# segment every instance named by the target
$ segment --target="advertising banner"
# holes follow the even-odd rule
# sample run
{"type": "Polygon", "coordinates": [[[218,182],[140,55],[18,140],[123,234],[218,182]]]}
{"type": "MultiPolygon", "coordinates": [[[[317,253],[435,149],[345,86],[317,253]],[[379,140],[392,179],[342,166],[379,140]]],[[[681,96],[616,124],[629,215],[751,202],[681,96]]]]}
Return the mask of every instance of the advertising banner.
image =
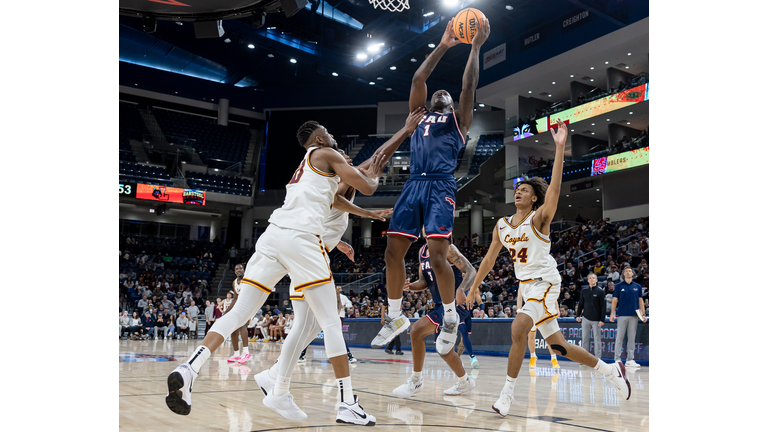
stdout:
{"type": "MultiPolygon", "coordinates": [[[[647,83],[639,86],[590,102],[554,114],[549,117],[549,128],[556,127],[558,117],[566,124],[572,124],[581,121],[647,100],[648,100],[647,83]]],[[[544,131],[540,128],[539,133],[544,131]]]]}
{"type": "Polygon", "coordinates": [[[596,159],[592,161],[591,176],[614,172],[649,164],[649,147],[634,150],[596,159]]]}
{"type": "Polygon", "coordinates": [[[504,43],[483,54],[483,70],[500,63],[506,59],[506,43],[504,43]]]}
{"type": "Polygon", "coordinates": [[[136,186],[136,198],[154,201],[198,205],[204,206],[206,192],[202,191],[169,187],[164,186],[150,185],[138,183],[136,186]]]}

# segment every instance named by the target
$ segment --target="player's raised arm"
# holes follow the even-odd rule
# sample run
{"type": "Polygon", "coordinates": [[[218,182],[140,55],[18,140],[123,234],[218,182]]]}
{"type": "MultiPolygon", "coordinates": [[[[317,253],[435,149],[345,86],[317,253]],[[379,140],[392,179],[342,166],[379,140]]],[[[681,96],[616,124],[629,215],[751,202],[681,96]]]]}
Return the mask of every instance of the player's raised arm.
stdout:
{"type": "Polygon", "coordinates": [[[448,24],[439,45],[434,50],[426,59],[415,73],[413,78],[409,100],[409,109],[412,113],[419,107],[423,107],[427,99],[427,90],[426,81],[447,49],[459,43],[453,32],[453,18],[448,23],[448,24]]]}
{"type": "Polygon", "coordinates": [[[479,76],[479,61],[480,49],[482,45],[487,39],[490,33],[490,27],[489,20],[485,19],[483,24],[475,35],[472,40],[472,47],[462,80],[462,90],[459,101],[458,108],[456,113],[462,135],[466,136],[468,130],[471,125],[473,119],[474,105],[474,97],[478,82],[479,76]]]}
{"type": "MultiPolygon", "coordinates": [[[[345,197],[337,193],[334,198],[333,208],[345,212],[363,217],[368,217],[382,221],[386,221],[386,217],[392,213],[393,209],[375,210],[369,210],[363,209],[351,202],[345,197]]],[[[339,188],[340,190],[344,183],[340,183],[339,188]]]]}
{"type": "MultiPolygon", "coordinates": [[[[467,297],[468,302],[474,299],[477,294],[479,285],[493,268],[497,257],[500,251],[503,246],[501,241],[498,236],[498,229],[494,228],[492,237],[492,241],[487,253],[483,259],[478,269],[472,284],[469,295],[467,297]]],[[[467,304],[467,309],[470,309],[472,305],[467,304]]]]}
{"type": "Polygon", "coordinates": [[[555,142],[555,156],[550,184],[546,193],[544,203],[538,208],[534,217],[536,220],[534,222],[539,230],[545,235],[549,234],[549,226],[554,217],[556,211],[561,189],[565,143],[568,135],[567,127],[559,118],[557,121],[558,126],[557,131],[551,130],[552,135],[555,142]]]}
{"type": "Polygon", "coordinates": [[[426,111],[423,106],[419,106],[407,117],[405,125],[397,133],[378,148],[371,157],[357,167],[367,169],[376,154],[381,152],[388,161],[397,150],[404,140],[414,132],[423,118],[426,111]]]}
{"type": "Polygon", "coordinates": [[[331,148],[325,147],[315,151],[320,157],[325,159],[331,168],[344,182],[358,190],[365,195],[370,195],[374,193],[378,186],[380,176],[387,161],[382,154],[375,155],[369,169],[367,170],[359,170],[350,166],[342,156],[338,152],[331,148]]]}
{"type": "MultiPolygon", "coordinates": [[[[451,244],[447,255],[448,262],[453,265],[461,271],[463,278],[461,285],[458,288],[462,293],[470,287],[474,281],[477,272],[468,260],[458,249],[455,245],[451,244]]],[[[456,301],[459,304],[458,298],[456,301]]]]}

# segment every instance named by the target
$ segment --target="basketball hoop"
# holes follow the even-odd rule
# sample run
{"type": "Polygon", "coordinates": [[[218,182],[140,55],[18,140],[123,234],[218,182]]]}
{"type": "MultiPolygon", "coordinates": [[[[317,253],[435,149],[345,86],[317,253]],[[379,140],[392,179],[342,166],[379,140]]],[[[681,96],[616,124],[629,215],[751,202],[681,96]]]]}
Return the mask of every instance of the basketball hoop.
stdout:
{"type": "Polygon", "coordinates": [[[369,0],[369,3],[374,5],[374,8],[380,7],[383,10],[387,10],[393,12],[401,12],[405,9],[409,9],[409,5],[408,0],[369,0]]]}

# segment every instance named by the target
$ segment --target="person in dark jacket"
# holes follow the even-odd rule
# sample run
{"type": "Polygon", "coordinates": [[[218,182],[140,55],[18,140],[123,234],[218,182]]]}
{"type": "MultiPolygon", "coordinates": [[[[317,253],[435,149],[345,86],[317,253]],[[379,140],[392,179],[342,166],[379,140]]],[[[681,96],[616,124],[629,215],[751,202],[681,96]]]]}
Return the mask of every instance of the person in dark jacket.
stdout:
{"type": "Polygon", "coordinates": [[[605,292],[597,286],[597,277],[594,273],[590,273],[587,278],[589,287],[582,290],[575,314],[577,322],[582,322],[582,347],[589,352],[590,330],[592,330],[594,341],[594,355],[600,360],[602,352],[601,328],[604,324],[606,312],[605,292]]]}
{"type": "Polygon", "coordinates": [[[149,338],[151,332],[155,326],[155,322],[151,315],[150,311],[147,311],[141,320],[141,328],[142,338],[146,339],[149,338]]]}

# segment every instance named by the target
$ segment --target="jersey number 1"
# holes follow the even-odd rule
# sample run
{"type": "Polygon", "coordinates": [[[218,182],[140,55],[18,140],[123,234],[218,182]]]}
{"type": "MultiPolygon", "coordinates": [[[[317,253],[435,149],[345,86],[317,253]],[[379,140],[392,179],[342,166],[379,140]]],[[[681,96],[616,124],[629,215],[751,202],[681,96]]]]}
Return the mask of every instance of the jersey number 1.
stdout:
{"type": "Polygon", "coordinates": [[[519,258],[521,263],[527,263],[527,248],[523,248],[518,252],[517,253],[515,249],[509,247],[509,251],[512,258],[512,262],[514,263],[519,258]]]}
{"type": "Polygon", "coordinates": [[[425,130],[423,136],[424,137],[430,136],[429,135],[429,129],[431,125],[430,126],[429,124],[425,126],[425,130]]]}

